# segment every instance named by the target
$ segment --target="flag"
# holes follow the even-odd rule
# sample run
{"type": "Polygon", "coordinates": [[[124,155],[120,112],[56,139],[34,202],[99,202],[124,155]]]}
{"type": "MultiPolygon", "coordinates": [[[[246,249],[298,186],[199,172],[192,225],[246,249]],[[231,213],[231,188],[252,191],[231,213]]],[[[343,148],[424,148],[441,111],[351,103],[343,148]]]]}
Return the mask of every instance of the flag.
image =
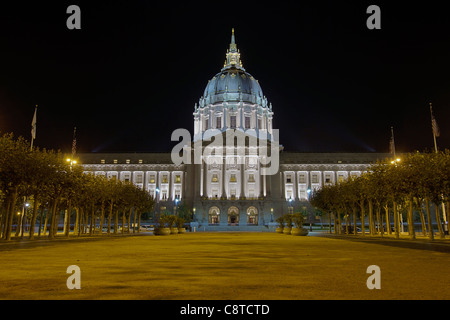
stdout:
{"type": "Polygon", "coordinates": [[[432,125],[433,135],[434,133],[435,137],[439,137],[440,135],[440,131],[436,121],[433,115],[432,116],[432,125]]]}
{"type": "Polygon", "coordinates": [[[36,137],[36,131],[37,115],[37,105],[36,105],[34,114],[31,126],[31,133],[32,139],[35,139],[36,137]]]}
{"type": "Polygon", "coordinates": [[[72,146],[72,158],[73,158],[76,152],[76,127],[74,127],[73,139],[72,146]]]}

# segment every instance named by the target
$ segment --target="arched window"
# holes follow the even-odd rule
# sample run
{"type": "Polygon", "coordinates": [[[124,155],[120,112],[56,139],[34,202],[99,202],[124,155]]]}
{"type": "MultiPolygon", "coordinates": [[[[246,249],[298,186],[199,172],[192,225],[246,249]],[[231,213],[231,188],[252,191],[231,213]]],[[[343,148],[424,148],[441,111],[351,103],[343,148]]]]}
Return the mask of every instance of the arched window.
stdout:
{"type": "Polygon", "coordinates": [[[247,224],[252,225],[257,225],[258,223],[258,211],[256,207],[252,206],[247,209],[247,224]]]}
{"type": "Polygon", "coordinates": [[[209,216],[208,220],[209,224],[219,224],[220,220],[220,210],[218,207],[214,206],[209,209],[209,216]]]}

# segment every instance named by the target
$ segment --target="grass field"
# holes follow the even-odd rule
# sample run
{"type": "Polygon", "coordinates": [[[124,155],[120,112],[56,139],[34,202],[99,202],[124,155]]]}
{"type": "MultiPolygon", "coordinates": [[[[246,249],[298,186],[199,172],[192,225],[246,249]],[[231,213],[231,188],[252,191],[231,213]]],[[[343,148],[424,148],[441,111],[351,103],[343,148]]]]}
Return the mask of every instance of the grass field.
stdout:
{"type": "Polygon", "coordinates": [[[448,243],[437,247],[427,242],[413,243],[401,240],[368,240],[354,241],[331,237],[308,236],[302,237],[271,233],[235,233],[227,232],[205,233],[200,232],[166,236],[155,236],[148,234],[133,236],[104,236],[91,238],[24,241],[0,242],[0,299],[207,299],[279,300],[296,299],[450,299],[450,252],[448,243]],[[378,265],[381,271],[381,290],[369,290],[366,285],[367,269],[371,265],[378,265]],[[69,290],[65,284],[69,275],[66,271],[69,265],[78,265],[81,271],[81,289],[69,290]]]}

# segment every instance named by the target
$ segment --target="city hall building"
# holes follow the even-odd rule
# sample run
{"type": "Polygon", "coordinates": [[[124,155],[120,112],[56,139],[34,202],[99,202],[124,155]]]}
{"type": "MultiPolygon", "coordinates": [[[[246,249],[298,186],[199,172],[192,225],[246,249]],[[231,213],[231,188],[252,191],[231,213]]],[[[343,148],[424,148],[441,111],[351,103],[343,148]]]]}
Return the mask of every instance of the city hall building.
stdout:
{"type": "Polygon", "coordinates": [[[314,191],[324,186],[341,182],[352,176],[359,176],[374,162],[388,158],[389,154],[373,153],[302,153],[285,151],[277,140],[277,129],[272,127],[274,111],[265,96],[258,81],[244,69],[233,31],[223,68],[208,83],[193,113],[194,137],[182,147],[183,161],[173,161],[173,153],[79,153],[79,159],[86,172],[131,182],[148,191],[156,200],[156,214],[165,211],[174,212],[180,200],[194,211],[194,219],[200,230],[270,230],[275,224],[276,218],[290,211],[305,210],[314,215],[309,200],[314,191]]]}

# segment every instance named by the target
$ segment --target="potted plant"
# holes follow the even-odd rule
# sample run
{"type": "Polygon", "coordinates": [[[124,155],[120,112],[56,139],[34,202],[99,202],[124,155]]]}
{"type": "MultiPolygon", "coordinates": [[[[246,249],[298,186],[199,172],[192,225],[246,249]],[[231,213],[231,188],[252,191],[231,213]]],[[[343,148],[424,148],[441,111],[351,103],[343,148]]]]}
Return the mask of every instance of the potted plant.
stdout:
{"type": "Polygon", "coordinates": [[[170,233],[170,228],[167,228],[166,226],[168,222],[167,218],[168,216],[164,214],[161,214],[159,221],[159,225],[158,226],[154,228],[154,235],[169,235],[170,233]]]}
{"type": "Polygon", "coordinates": [[[169,215],[167,216],[168,220],[167,224],[170,229],[170,233],[172,234],[176,234],[178,233],[178,229],[175,224],[176,222],[177,216],[171,215],[169,215]]]}
{"type": "Polygon", "coordinates": [[[185,226],[184,228],[185,219],[180,217],[177,217],[176,221],[175,222],[176,226],[178,229],[178,233],[185,233],[186,231],[185,226]]]}
{"type": "Polygon", "coordinates": [[[276,229],[276,233],[283,233],[284,225],[284,216],[281,216],[277,218],[276,221],[278,223],[278,227],[276,229]]]}
{"type": "Polygon", "coordinates": [[[293,213],[292,220],[295,226],[291,230],[291,235],[300,236],[305,236],[308,234],[308,230],[305,228],[303,228],[304,218],[301,212],[298,212],[294,214],[293,213]]]}
{"type": "Polygon", "coordinates": [[[283,233],[286,234],[291,234],[292,222],[292,214],[285,214],[284,217],[285,217],[284,219],[286,223],[286,225],[283,230],[283,233]]]}

